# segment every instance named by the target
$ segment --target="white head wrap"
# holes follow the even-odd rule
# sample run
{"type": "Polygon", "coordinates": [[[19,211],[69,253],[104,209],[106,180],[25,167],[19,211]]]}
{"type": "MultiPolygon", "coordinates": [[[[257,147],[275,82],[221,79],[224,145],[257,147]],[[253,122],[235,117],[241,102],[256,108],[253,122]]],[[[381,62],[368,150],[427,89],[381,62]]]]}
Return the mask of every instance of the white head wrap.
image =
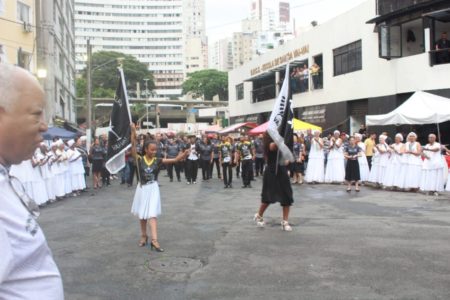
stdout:
{"type": "Polygon", "coordinates": [[[76,142],[72,139],[67,142],[67,143],[69,147],[72,147],[75,143],[76,142]]]}
{"type": "Polygon", "coordinates": [[[339,134],[340,136],[340,131],[339,130],[335,130],[334,133],[334,135],[339,134]]]}
{"type": "Polygon", "coordinates": [[[413,136],[417,138],[417,134],[413,132],[411,132],[408,134],[408,138],[411,136],[413,136]]]}
{"type": "Polygon", "coordinates": [[[85,136],[81,136],[80,139],[82,141],[86,141],[87,139],[87,137],[85,136]]]}
{"type": "Polygon", "coordinates": [[[355,132],[354,137],[360,140],[362,139],[362,134],[358,133],[356,133],[355,132]]]}
{"type": "Polygon", "coordinates": [[[58,143],[57,142],[54,142],[52,143],[51,144],[52,149],[54,147],[58,147],[58,143]]]}
{"type": "Polygon", "coordinates": [[[382,139],[383,141],[386,140],[387,136],[385,135],[380,135],[379,138],[380,142],[382,139]]]}
{"type": "Polygon", "coordinates": [[[404,141],[402,140],[404,139],[402,134],[401,133],[397,133],[395,136],[395,138],[400,138],[400,141],[404,141]]]}

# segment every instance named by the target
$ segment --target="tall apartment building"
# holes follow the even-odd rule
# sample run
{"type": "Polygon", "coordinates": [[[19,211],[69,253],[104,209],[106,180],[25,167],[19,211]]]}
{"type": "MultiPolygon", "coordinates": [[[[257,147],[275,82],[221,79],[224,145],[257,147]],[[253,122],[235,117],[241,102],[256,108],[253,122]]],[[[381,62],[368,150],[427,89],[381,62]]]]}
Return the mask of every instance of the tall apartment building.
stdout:
{"type": "Polygon", "coordinates": [[[74,0],[57,1],[35,0],[36,4],[36,18],[39,25],[37,29],[37,65],[38,69],[46,70],[46,77],[41,79],[46,94],[48,110],[47,117],[50,122],[61,120],[69,121],[74,123],[76,120],[76,113],[75,105],[76,101],[75,82],[75,33],[74,10],[74,0]]]}
{"type": "Polygon", "coordinates": [[[35,47],[36,31],[35,8],[35,2],[32,0],[17,1],[13,0],[0,0],[0,61],[17,65],[29,70],[34,74],[36,71],[36,54],[35,47]]]}
{"type": "Polygon", "coordinates": [[[185,0],[183,9],[185,49],[184,53],[185,57],[185,69],[186,77],[190,73],[204,69],[208,66],[208,55],[207,40],[205,32],[205,4],[204,0],[185,0]]]}
{"type": "Polygon", "coordinates": [[[233,38],[233,69],[242,65],[258,56],[263,54],[284,44],[285,42],[294,38],[291,28],[290,5],[289,1],[271,0],[254,0],[251,5],[250,18],[243,20],[241,32],[234,33],[233,38]]]}
{"type": "Polygon", "coordinates": [[[233,69],[233,42],[231,38],[226,38],[217,41],[211,45],[209,52],[209,68],[214,69],[221,71],[229,71],[233,69]]]}
{"type": "Polygon", "coordinates": [[[154,91],[160,97],[174,98],[181,95],[181,86],[188,72],[187,68],[194,70],[205,66],[205,53],[201,42],[204,37],[204,0],[132,0],[128,1],[114,0],[75,0],[75,5],[77,70],[81,71],[85,66],[86,42],[89,38],[94,51],[116,51],[135,56],[140,61],[148,65],[149,70],[153,73],[156,87],[154,91]]]}

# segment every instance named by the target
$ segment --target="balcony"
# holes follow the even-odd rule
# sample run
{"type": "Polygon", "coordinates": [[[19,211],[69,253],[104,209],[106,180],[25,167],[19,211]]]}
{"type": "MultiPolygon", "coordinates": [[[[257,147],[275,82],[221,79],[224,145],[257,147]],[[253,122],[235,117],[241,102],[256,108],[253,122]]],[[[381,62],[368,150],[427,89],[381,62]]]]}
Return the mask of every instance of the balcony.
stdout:
{"type": "Polygon", "coordinates": [[[254,89],[251,91],[252,97],[252,102],[255,103],[263,101],[270,100],[274,99],[276,96],[276,86],[277,85],[273,84],[272,85],[268,85],[264,86],[254,89]]]}
{"type": "Polygon", "coordinates": [[[378,15],[383,15],[391,13],[403,9],[420,4],[428,2],[434,2],[431,0],[400,0],[402,1],[396,0],[377,0],[377,9],[378,15]]]}
{"type": "Polygon", "coordinates": [[[444,49],[440,50],[433,50],[429,51],[430,66],[446,64],[449,64],[450,62],[450,49],[444,49]]]}

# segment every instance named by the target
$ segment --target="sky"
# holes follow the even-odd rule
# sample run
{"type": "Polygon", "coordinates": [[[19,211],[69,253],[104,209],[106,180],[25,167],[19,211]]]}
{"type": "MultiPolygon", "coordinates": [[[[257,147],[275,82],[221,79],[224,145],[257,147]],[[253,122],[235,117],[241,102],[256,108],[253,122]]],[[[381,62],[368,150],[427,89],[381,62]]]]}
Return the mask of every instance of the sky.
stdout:
{"type": "MultiPolygon", "coordinates": [[[[240,31],[240,21],[250,16],[251,0],[205,0],[206,11],[205,18],[206,31],[210,43],[226,37],[231,37],[232,33],[240,31]]],[[[296,19],[296,28],[310,26],[311,21],[316,21],[320,24],[340,14],[341,14],[362,3],[370,0],[290,0],[291,14],[291,19],[296,19]]]]}

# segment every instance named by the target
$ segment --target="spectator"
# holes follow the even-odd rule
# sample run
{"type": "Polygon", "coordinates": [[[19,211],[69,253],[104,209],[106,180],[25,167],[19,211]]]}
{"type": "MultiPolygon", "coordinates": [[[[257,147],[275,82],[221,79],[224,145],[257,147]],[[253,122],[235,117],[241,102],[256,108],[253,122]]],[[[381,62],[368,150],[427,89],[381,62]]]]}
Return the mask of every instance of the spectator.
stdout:
{"type": "Polygon", "coordinates": [[[371,133],[369,137],[364,141],[365,147],[365,155],[367,158],[369,169],[371,169],[372,165],[372,159],[374,154],[374,150],[376,143],[376,133],[371,133]]]}
{"type": "Polygon", "coordinates": [[[47,125],[44,119],[45,100],[43,91],[38,82],[31,74],[24,70],[7,64],[0,63],[0,202],[0,266],[0,299],[64,299],[62,282],[60,273],[53,259],[42,230],[37,222],[39,211],[37,204],[27,195],[21,182],[9,174],[10,165],[17,164],[31,157],[42,140],[41,134],[47,130],[47,125]]]}
{"type": "Polygon", "coordinates": [[[305,64],[303,68],[303,79],[302,77],[304,89],[306,91],[310,90],[309,89],[309,70],[306,64],[305,64]]]}
{"type": "Polygon", "coordinates": [[[320,83],[320,66],[316,63],[314,63],[310,69],[310,73],[312,78],[313,84],[313,88],[315,89],[319,89],[321,88],[320,83]]]}
{"type": "Polygon", "coordinates": [[[435,46],[435,48],[438,52],[436,54],[437,62],[438,64],[449,63],[450,61],[450,55],[449,51],[450,47],[450,42],[447,38],[447,32],[442,32],[441,37],[437,42],[435,46]]]}

